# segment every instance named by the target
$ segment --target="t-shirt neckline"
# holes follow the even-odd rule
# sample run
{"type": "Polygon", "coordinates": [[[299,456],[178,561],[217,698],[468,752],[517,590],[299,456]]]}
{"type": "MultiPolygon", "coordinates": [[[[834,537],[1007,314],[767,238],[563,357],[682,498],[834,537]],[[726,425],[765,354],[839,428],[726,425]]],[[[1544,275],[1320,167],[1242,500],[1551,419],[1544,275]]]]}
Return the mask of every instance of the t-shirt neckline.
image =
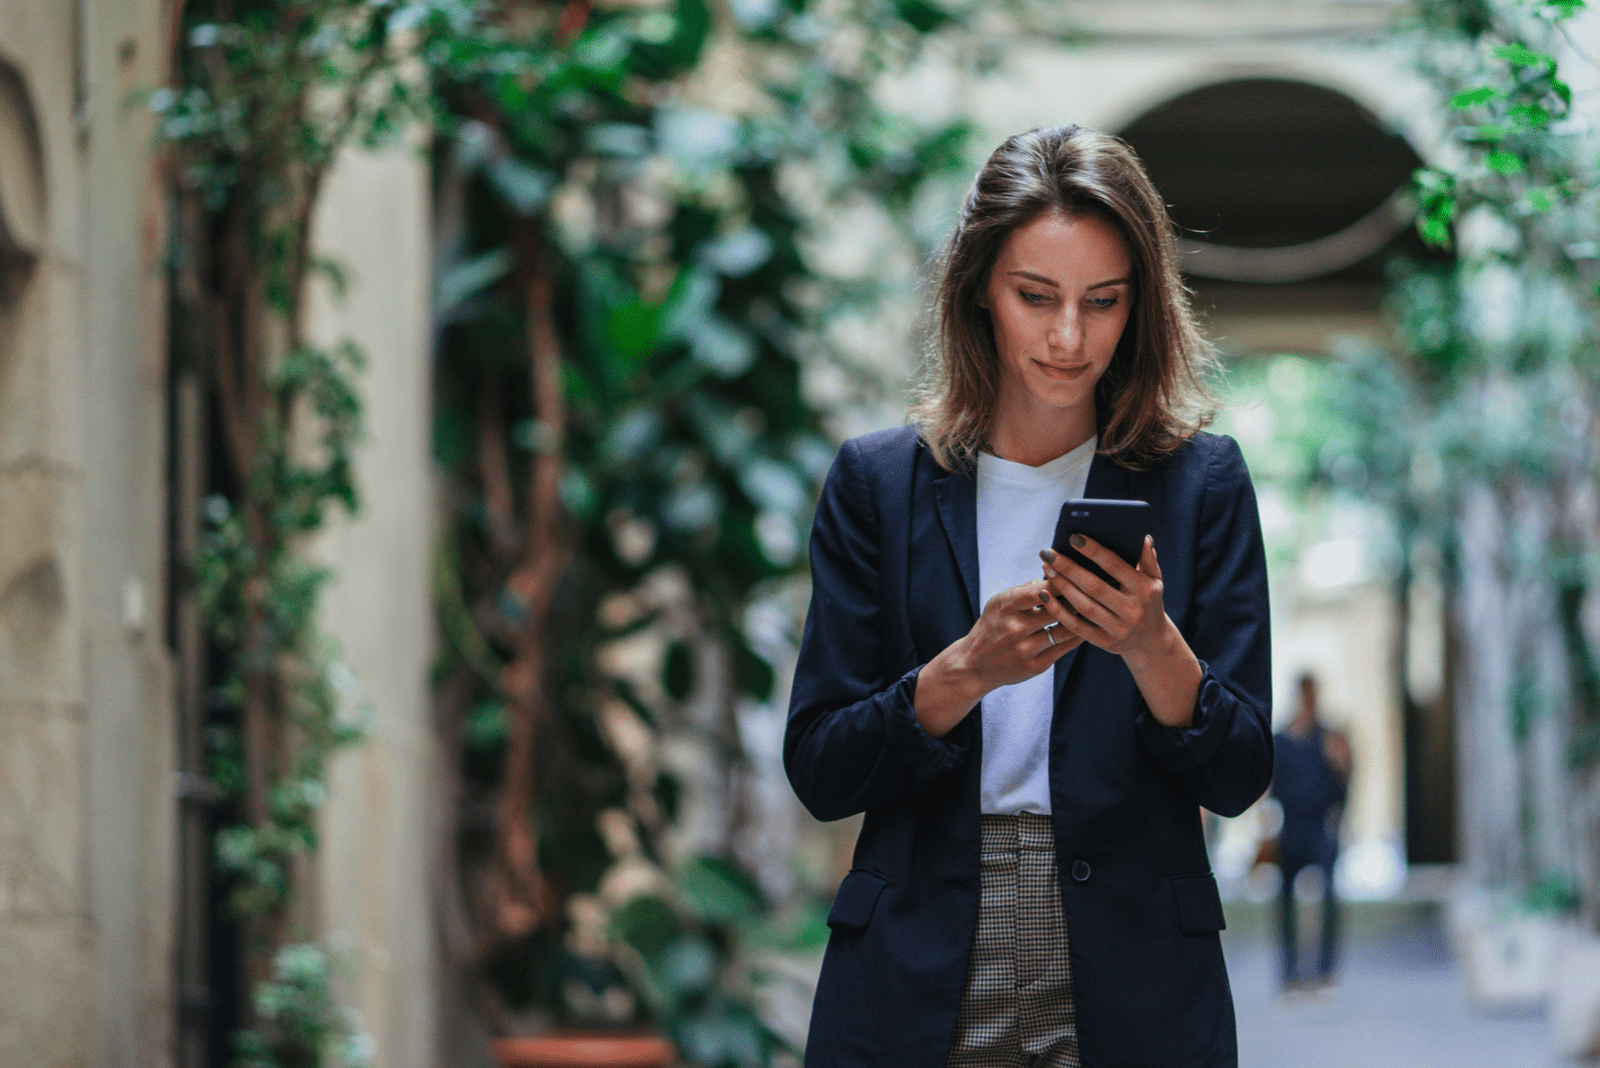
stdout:
{"type": "Polygon", "coordinates": [[[1057,457],[1042,464],[1034,466],[1004,459],[988,451],[979,451],[978,461],[985,474],[1009,481],[1034,484],[1060,481],[1091,460],[1099,437],[1095,434],[1078,446],[1057,457]]]}

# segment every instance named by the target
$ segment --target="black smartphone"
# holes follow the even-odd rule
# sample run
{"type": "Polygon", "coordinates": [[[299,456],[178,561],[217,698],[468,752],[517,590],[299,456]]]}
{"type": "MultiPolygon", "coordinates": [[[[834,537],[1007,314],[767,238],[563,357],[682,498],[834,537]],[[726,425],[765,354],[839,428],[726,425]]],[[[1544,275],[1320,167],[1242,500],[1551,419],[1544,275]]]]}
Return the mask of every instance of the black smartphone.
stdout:
{"type": "Polygon", "coordinates": [[[1121,586],[1102,569],[1071,546],[1070,537],[1074,534],[1082,534],[1110,549],[1131,566],[1137,566],[1150,525],[1151,507],[1147,502],[1131,500],[1072,499],[1065,502],[1060,511],[1051,547],[1116,588],[1121,586]]]}

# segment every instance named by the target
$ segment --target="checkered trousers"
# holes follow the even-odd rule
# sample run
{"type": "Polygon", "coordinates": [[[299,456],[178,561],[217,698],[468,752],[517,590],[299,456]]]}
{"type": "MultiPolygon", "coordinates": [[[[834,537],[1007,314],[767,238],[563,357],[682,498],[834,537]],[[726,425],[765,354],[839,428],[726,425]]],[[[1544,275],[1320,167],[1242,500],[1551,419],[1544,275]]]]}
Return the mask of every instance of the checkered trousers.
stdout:
{"type": "Polygon", "coordinates": [[[1036,813],[981,816],[981,905],[967,981],[947,1068],[1080,1068],[1067,931],[1061,901],[1050,817],[1036,813]]]}

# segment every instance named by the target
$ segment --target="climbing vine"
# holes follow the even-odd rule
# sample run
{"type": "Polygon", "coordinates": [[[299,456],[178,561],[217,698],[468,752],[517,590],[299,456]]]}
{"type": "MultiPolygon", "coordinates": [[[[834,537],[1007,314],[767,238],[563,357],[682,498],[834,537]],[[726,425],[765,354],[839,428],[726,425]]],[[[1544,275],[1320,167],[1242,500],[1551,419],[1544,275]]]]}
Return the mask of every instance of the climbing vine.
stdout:
{"type": "Polygon", "coordinates": [[[340,697],[338,653],[317,628],[317,598],[329,575],[305,556],[305,538],[322,527],[331,507],[354,511],[360,502],[350,457],[362,428],[355,376],[363,359],[353,342],[317,347],[306,336],[303,303],[309,278],[321,274],[337,291],[343,281],[338,265],[316,258],[310,228],[323,180],[341,148],[380,142],[421,111],[427,89],[400,75],[414,40],[429,30],[448,30],[468,17],[465,4],[445,0],[193,0],[181,5],[181,38],[175,83],[149,98],[170,163],[177,204],[173,269],[182,355],[206,382],[222,461],[205,508],[206,532],[194,575],[203,622],[217,660],[210,779],[226,815],[215,839],[215,860],[245,942],[246,1026],[233,1038],[238,1065],[355,1064],[364,1058],[360,1035],[333,995],[328,954],[312,940],[303,889],[331,754],[359,739],[360,726],[340,697]]]}
{"type": "MultiPolygon", "coordinates": [[[[780,651],[750,613],[799,572],[814,487],[833,455],[806,369],[829,361],[822,311],[873,298],[874,273],[843,277],[820,266],[828,247],[861,238],[825,228],[849,196],[872,200],[892,244],[919,183],[959,163],[962,129],[896,121],[871,101],[872,81],[936,33],[960,34],[960,20],[935,4],[872,0],[596,5],[574,1],[521,4],[429,53],[448,116],[440,125],[441,302],[436,454],[449,475],[451,509],[436,581],[446,647],[437,669],[440,722],[462,756],[451,910],[464,937],[455,965],[475,981],[477,1009],[500,1032],[545,1019],[596,1027],[650,1022],[672,1035],[689,1064],[763,1064],[786,1046],[759,1013],[749,939],[770,902],[744,849],[758,828],[744,720],[770,715],[780,651]],[[690,808],[717,827],[691,834],[682,824],[690,808]]],[[[909,340],[885,329],[881,347],[904,350],[909,340]]]]}

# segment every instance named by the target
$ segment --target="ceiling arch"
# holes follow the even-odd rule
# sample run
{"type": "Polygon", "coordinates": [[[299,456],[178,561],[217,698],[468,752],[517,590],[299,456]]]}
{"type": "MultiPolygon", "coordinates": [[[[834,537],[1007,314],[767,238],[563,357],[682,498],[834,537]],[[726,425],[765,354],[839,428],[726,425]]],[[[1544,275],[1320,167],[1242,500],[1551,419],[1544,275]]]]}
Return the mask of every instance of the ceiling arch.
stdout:
{"type": "Polygon", "coordinates": [[[1250,77],[1226,80],[1189,90],[1143,113],[1118,132],[1140,155],[1182,231],[1185,271],[1198,276],[1236,282],[1285,283],[1332,277],[1378,279],[1385,253],[1397,246],[1419,257],[1428,254],[1411,232],[1406,192],[1412,172],[1423,163],[1404,138],[1386,128],[1365,108],[1334,89],[1285,78],[1250,77]]]}

